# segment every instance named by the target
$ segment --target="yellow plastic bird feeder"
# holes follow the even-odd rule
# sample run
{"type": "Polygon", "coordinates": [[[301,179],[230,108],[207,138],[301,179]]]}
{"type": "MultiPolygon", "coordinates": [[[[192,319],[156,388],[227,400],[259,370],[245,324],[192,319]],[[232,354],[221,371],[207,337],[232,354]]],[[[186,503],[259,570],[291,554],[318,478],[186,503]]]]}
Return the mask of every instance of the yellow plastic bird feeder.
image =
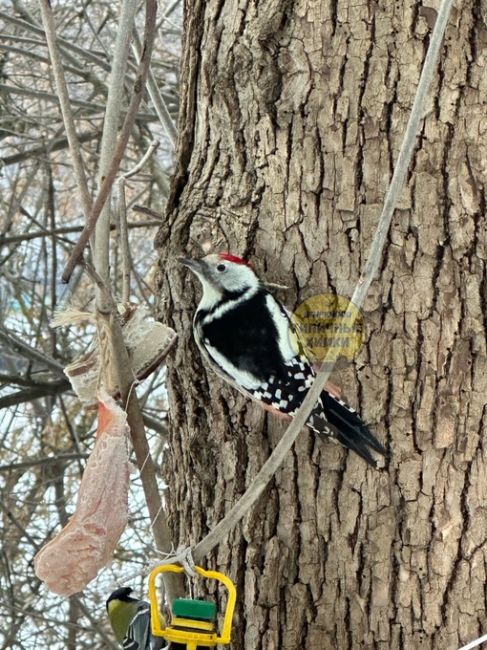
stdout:
{"type": "Polygon", "coordinates": [[[149,596],[151,612],[151,622],[152,634],[163,638],[167,641],[186,645],[187,650],[194,650],[198,647],[211,648],[219,644],[226,645],[230,643],[233,614],[236,600],[236,588],[232,581],[222,573],[210,570],[206,570],[198,566],[194,567],[197,574],[204,578],[218,581],[226,587],[228,592],[228,597],[221,634],[219,636],[216,627],[216,605],[211,601],[187,599],[176,599],[172,605],[172,615],[170,624],[166,626],[161,617],[156,590],[156,577],[166,572],[181,573],[185,570],[177,565],[170,564],[158,566],[149,574],[149,596]]]}

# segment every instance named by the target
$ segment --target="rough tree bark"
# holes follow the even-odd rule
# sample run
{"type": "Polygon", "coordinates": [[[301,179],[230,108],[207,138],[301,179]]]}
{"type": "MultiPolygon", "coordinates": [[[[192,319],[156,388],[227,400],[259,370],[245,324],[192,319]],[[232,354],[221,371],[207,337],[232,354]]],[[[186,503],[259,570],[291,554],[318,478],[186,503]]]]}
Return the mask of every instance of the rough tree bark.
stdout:
{"type": "MultiPolygon", "coordinates": [[[[487,313],[485,194],[487,143],[486,13],[483,3],[467,0],[453,11],[412,169],[393,223],[380,280],[375,283],[365,309],[365,343],[353,362],[341,363],[334,379],[345,387],[345,395],[393,452],[387,471],[373,471],[355,456],[303,432],[273,483],[242,524],[209,560],[229,572],[239,585],[239,605],[233,650],[282,650],[344,648],[456,648],[487,631],[486,609],[487,451],[484,444],[487,383],[486,343],[487,313]]],[[[324,291],[350,296],[367,252],[405,125],[439,2],[367,2],[186,0],[178,165],[169,202],[167,226],[159,234],[163,314],[181,336],[168,373],[171,398],[172,441],[165,471],[173,527],[181,543],[198,542],[242,494],[282,433],[282,424],[260,412],[204,368],[191,337],[190,317],[200,290],[174,262],[179,252],[197,252],[196,242],[250,256],[266,279],[292,287],[282,298],[291,308],[299,300],[324,291]]]]}

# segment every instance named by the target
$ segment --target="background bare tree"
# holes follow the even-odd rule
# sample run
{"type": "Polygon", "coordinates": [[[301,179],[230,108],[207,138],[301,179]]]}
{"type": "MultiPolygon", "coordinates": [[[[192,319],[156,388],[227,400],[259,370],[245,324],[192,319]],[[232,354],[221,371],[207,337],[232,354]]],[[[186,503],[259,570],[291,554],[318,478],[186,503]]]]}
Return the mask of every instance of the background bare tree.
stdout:
{"type": "MultiPolygon", "coordinates": [[[[49,595],[33,574],[32,556],[59,529],[73,511],[85,459],[93,444],[94,414],[84,412],[70,390],[61,368],[86,349],[92,339],[93,329],[53,330],[48,327],[55,309],[67,303],[75,286],[75,305],[92,311],[92,285],[77,272],[68,290],[59,281],[61,271],[83,225],[81,206],[74,177],[39,11],[35,3],[16,2],[0,11],[0,133],[1,137],[0,248],[0,524],[1,569],[0,582],[1,648],[56,648],[115,647],[105,621],[104,600],[111,590],[156,554],[138,476],[134,477],[131,492],[131,522],[121,541],[115,562],[83,594],[66,601],[49,595]]],[[[121,170],[132,169],[156,137],[162,143],[141,172],[125,184],[131,247],[132,276],[131,299],[152,305],[151,274],[153,239],[166,201],[173,146],[161,121],[161,95],[174,121],[178,108],[179,50],[181,13],[178,1],[160,4],[149,91],[139,110],[121,170]]],[[[120,5],[96,1],[53,5],[57,33],[78,137],[81,145],[91,193],[96,189],[102,129],[120,5]]],[[[157,463],[161,462],[164,445],[166,400],[162,370],[144,384],[140,393],[145,415],[151,417],[150,444],[157,463]]],[[[136,14],[138,37],[133,41],[122,96],[126,108],[134,78],[144,19],[142,7],[136,14]]],[[[112,264],[118,297],[122,295],[119,232],[112,226],[112,264]]],[[[131,582],[145,594],[144,577],[131,582]]]]}
{"type": "MultiPolygon", "coordinates": [[[[472,0],[454,11],[446,35],[436,79],[408,181],[396,213],[379,282],[372,291],[365,308],[366,340],[353,363],[343,364],[336,375],[347,396],[391,449],[392,458],[386,472],[374,472],[357,458],[304,432],[265,496],[213,556],[213,561],[236,577],[240,595],[236,649],[357,648],[457,648],[485,632],[485,470],[486,314],[485,140],[479,136],[484,130],[486,93],[485,16],[481,4],[472,0]]],[[[191,339],[190,317],[197,293],[191,280],[174,268],[172,255],[206,245],[249,255],[266,279],[293,287],[282,297],[291,308],[302,298],[324,291],[349,296],[362,267],[407,119],[436,11],[430,3],[371,3],[271,2],[248,3],[244,8],[211,0],[188,3],[183,44],[179,150],[166,224],[160,232],[163,305],[170,305],[180,341],[169,375],[171,398],[170,509],[180,541],[199,541],[246,489],[281,434],[283,426],[260,412],[205,370],[191,339]]]]}

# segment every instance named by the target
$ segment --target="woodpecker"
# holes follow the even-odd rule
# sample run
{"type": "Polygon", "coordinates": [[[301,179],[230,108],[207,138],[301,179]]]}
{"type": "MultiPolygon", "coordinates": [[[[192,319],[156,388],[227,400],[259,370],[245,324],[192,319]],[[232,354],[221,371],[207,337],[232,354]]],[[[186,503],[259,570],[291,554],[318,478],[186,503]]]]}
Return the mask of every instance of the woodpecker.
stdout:
{"type": "MultiPolygon", "coordinates": [[[[202,285],[203,293],[195,314],[193,324],[195,341],[208,365],[220,376],[244,394],[274,413],[292,417],[300,406],[316,374],[312,363],[303,351],[292,344],[290,335],[294,328],[287,311],[258,278],[249,262],[229,253],[209,254],[201,259],[180,258],[180,262],[194,273],[202,285]]],[[[372,434],[353,408],[324,388],[307,422],[307,426],[321,437],[333,439],[356,453],[372,466],[377,467],[370,450],[386,455],[386,449],[372,434]]]]}

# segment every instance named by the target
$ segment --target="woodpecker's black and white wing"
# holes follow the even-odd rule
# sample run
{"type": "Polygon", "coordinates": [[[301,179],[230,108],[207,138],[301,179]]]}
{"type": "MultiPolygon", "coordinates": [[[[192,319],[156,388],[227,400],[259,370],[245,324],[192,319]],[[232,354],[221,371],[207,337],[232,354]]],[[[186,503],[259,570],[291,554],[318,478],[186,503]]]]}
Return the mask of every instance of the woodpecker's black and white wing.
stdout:
{"type": "Polygon", "coordinates": [[[289,320],[284,310],[267,291],[260,289],[247,291],[233,298],[226,296],[210,310],[198,309],[195,318],[195,338],[209,363],[225,378],[244,391],[258,388],[271,374],[280,375],[285,378],[286,372],[282,362],[296,355],[289,340],[289,320]],[[271,314],[269,305],[271,305],[275,319],[271,314]]]}

